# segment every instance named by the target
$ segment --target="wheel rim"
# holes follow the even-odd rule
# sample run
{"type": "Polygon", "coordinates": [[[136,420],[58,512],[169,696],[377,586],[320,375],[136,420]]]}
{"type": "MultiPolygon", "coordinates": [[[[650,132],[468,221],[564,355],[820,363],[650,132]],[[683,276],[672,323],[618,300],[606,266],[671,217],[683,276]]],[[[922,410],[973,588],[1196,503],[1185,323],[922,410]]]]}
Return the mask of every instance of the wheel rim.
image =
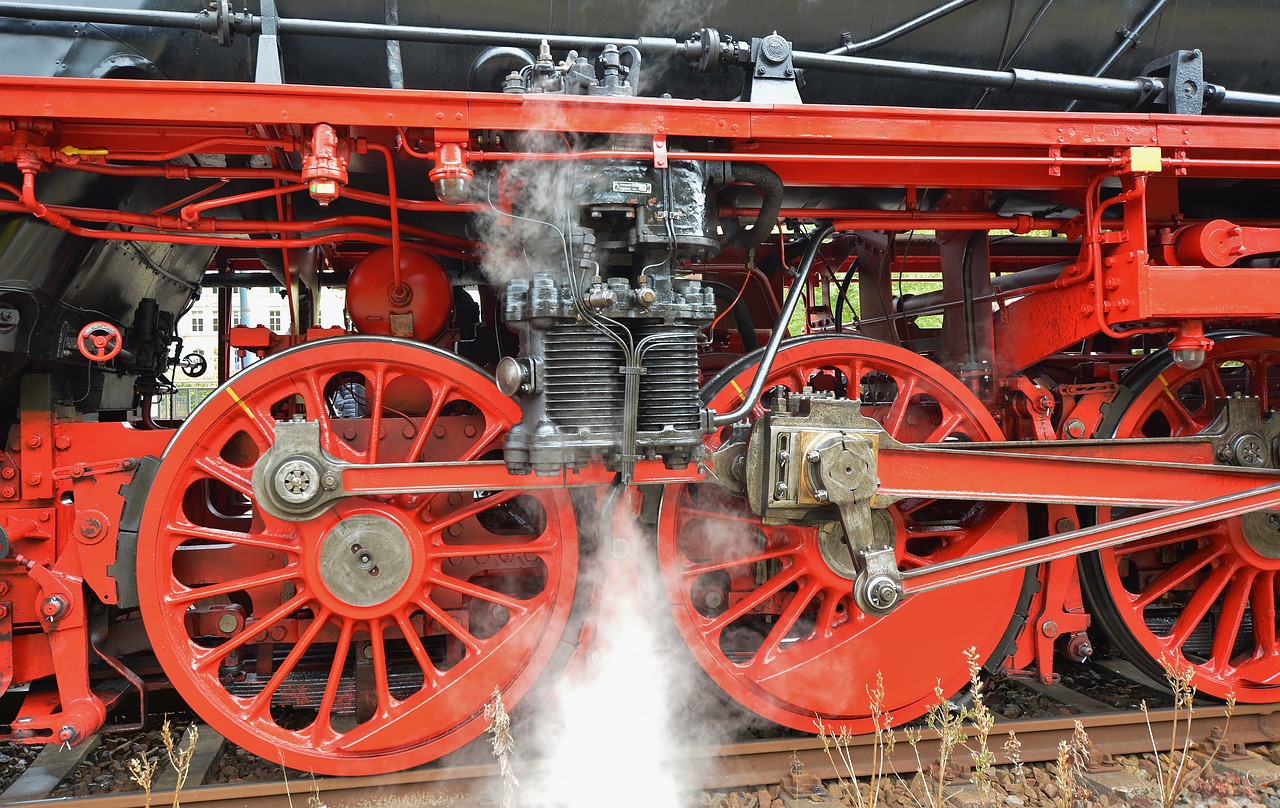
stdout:
{"type": "MultiPolygon", "coordinates": [[[[936,701],[935,686],[950,695],[969,678],[964,651],[973,646],[984,661],[996,650],[1014,613],[1023,578],[1019,572],[992,577],[910,598],[888,616],[873,619],[856,608],[852,597],[852,570],[839,525],[763,527],[744,501],[708,484],[668,487],[659,516],[659,553],[676,624],[700,664],[724,691],[753,712],[791,728],[814,731],[816,717],[836,731],[864,732],[873,726],[869,692],[883,675],[883,709],[900,723],[922,714],[936,701]]],[[[999,427],[972,394],[940,368],[906,350],[868,340],[835,337],[794,343],[778,352],[767,387],[831,389],[845,397],[849,379],[862,379],[863,412],[884,424],[891,435],[908,442],[1000,439],[999,427]]],[[[1012,544],[1026,536],[1025,510],[1019,505],[918,501],[901,502],[876,517],[899,537],[899,567],[905,569],[1012,544]]],[[[736,405],[750,381],[755,363],[727,369],[708,385],[709,405],[720,412],[736,405]]]]}
{"type": "MultiPolygon", "coordinates": [[[[1092,608],[1119,649],[1152,677],[1164,678],[1162,659],[1191,667],[1196,689],[1218,699],[1233,694],[1241,701],[1272,702],[1280,684],[1280,650],[1276,637],[1277,557],[1274,532],[1252,522],[1259,516],[1252,514],[1110,548],[1082,559],[1082,580],[1092,608]]],[[[1215,415],[1215,398],[1239,393],[1256,398],[1263,414],[1280,404],[1280,340],[1266,336],[1239,335],[1219,339],[1202,367],[1189,371],[1175,366],[1167,351],[1152,356],[1146,368],[1135,368],[1127,391],[1132,397],[1103,432],[1115,438],[1186,436],[1203,432],[1215,415]]],[[[1099,508],[1099,522],[1137,512],[1099,508]]]]}
{"type": "Polygon", "coordinates": [[[175,435],[158,470],[144,513],[138,551],[140,608],[155,652],[174,685],[194,709],[223,735],[261,757],[297,768],[335,774],[371,774],[410,767],[452,751],[484,731],[483,708],[498,687],[508,707],[524,695],[555,649],[570,612],[577,566],[576,522],[565,491],[409,495],[346,499],[307,522],[283,522],[256,508],[250,482],[253,464],[271,443],[277,419],[298,415],[319,422],[324,450],[349,463],[472,460],[494,456],[519,410],[481,371],[444,352],[400,340],[353,338],[304,345],[257,364],[212,394],[175,435]]]}

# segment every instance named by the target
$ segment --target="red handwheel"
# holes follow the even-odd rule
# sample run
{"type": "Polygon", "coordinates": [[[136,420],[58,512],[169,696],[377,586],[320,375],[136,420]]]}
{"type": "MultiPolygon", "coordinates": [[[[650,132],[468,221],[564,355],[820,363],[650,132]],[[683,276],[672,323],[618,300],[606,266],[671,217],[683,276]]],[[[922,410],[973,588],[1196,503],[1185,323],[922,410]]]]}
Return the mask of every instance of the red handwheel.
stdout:
{"type": "MultiPolygon", "coordinates": [[[[449,353],[394,338],[351,338],[306,344],[252,366],[213,393],[175,435],[163,459],[145,509],[138,549],[138,586],[142,615],[156,654],[177,690],[200,716],[229,739],[269,761],[328,774],[368,774],[401,769],[434,759],[477,737],[487,725],[482,712],[496,687],[510,706],[528,691],[561,639],[573,599],[578,553],[575,515],[565,491],[496,491],[347,498],[307,521],[283,521],[257,506],[252,469],[273,442],[278,421],[296,419],[318,422],[323,450],[349,463],[477,460],[492,457],[520,412],[487,375],[449,353]]],[[[295,468],[277,482],[286,487],[311,483],[295,468]]]]}
{"type": "Polygon", "coordinates": [[[77,346],[81,354],[87,359],[97,362],[106,362],[116,357],[120,352],[123,346],[123,337],[119,329],[112,324],[104,321],[95,321],[86,325],[79,331],[77,339],[77,346]]]}

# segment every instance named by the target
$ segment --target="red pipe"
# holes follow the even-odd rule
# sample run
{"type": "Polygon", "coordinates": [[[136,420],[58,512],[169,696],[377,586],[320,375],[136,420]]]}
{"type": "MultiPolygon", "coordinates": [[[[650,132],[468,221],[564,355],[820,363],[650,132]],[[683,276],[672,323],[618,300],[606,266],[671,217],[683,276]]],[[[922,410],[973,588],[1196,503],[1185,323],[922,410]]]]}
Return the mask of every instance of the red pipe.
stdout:
{"type": "Polygon", "coordinates": [[[406,296],[410,290],[402,283],[400,261],[400,226],[393,152],[381,143],[370,143],[368,149],[381,152],[384,156],[387,176],[391,227],[393,275],[393,287],[388,293],[388,300],[399,301],[401,305],[408,302],[406,296]]]}
{"type": "MultiPolygon", "coordinates": [[[[279,148],[288,151],[296,151],[296,142],[292,139],[270,139],[246,137],[211,137],[164,153],[132,152],[110,152],[109,157],[118,160],[149,161],[164,162],[196,153],[206,152],[215,149],[220,152],[225,152],[228,148],[249,147],[253,148],[260,147],[260,153],[265,153],[272,148],[279,148]]],[[[73,161],[75,155],[64,155],[61,159],[73,161]]]]}
{"type": "Polygon", "coordinates": [[[287,185],[227,196],[185,206],[180,210],[180,217],[184,222],[195,223],[200,219],[200,214],[205,211],[264,198],[276,197],[302,190],[307,190],[308,186],[304,185],[287,185]]]}
{"type": "MultiPolygon", "coordinates": [[[[259,243],[233,237],[235,231],[229,228],[221,228],[214,232],[227,232],[228,236],[210,236],[178,234],[174,233],[101,230],[81,227],[60,216],[65,225],[45,217],[39,217],[44,221],[74,235],[101,240],[132,241],[151,243],[165,243],[225,247],[257,247],[259,243]]],[[[390,246],[390,237],[366,232],[340,231],[307,238],[277,239],[271,242],[272,247],[299,248],[350,241],[390,246]]],[[[468,251],[441,245],[429,245],[433,251],[453,257],[468,258],[468,251]]],[[[0,201],[0,211],[14,213],[33,213],[24,203],[0,201]]],[[[269,227],[279,228],[280,222],[257,222],[252,224],[268,226],[261,228],[261,232],[272,232],[269,227]]],[[[299,222],[300,228],[290,228],[302,231],[317,229],[310,222],[299,222]]],[[[48,215],[58,216],[56,211],[46,206],[48,215]]],[[[154,225],[138,225],[156,230],[154,225]]]]}

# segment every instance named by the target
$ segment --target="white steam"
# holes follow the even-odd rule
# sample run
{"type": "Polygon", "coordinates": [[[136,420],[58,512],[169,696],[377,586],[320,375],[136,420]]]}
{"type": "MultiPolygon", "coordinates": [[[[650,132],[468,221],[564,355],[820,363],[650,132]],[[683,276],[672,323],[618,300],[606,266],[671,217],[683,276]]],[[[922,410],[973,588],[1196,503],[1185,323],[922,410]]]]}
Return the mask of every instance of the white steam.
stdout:
{"type": "MultiPolygon", "coordinates": [[[[538,737],[517,740],[523,760],[542,759],[541,771],[522,778],[521,808],[597,808],[604,803],[614,808],[676,808],[687,803],[686,795],[700,787],[702,761],[693,759],[687,750],[694,745],[723,740],[724,725],[711,727],[691,719],[695,699],[708,695],[691,684],[697,680],[683,648],[671,647],[670,618],[661,612],[670,607],[656,575],[651,543],[630,526],[619,534],[624,541],[602,549],[606,554],[625,546],[625,558],[608,560],[589,648],[561,679],[552,710],[541,710],[526,729],[538,737]]],[[[629,510],[624,502],[619,513],[629,510]]]]}

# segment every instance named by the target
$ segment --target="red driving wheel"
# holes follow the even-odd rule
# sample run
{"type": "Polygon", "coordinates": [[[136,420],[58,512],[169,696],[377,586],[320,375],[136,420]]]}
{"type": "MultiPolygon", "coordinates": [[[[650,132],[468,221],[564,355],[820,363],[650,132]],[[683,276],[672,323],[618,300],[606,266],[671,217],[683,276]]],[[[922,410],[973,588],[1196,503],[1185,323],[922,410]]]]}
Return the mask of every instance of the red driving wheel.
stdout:
{"type": "Polygon", "coordinates": [[[255,506],[253,466],[273,443],[278,420],[318,421],[323,450],[348,463],[476,460],[495,456],[519,409],[480,370],[445,352],[393,338],[351,338],[306,344],[254,365],[212,394],[175,435],[160,466],[145,509],[138,547],[138,589],[143,620],[160,663],[188,704],[224,736],[271,762],[329,774],[368,774],[403,769],[438,757],[482,734],[484,707],[498,687],[509,707],[528,691],[561,639],[573,599],[578,557],[576,522],[567,493],[495,491],[343,499],[308,521],[284,521],[255,506]]]}
{"type": "MultiPolygon", "coordinates": [[[[1233,693],[1241,702],[1271,702],[1280,694],[1280,645],[1277,641],[1276,606],[1280,566],[1280,519],[1273,513],[1254,513],[1111,548],[1081,559],[1082,582],[1092,610],[1119,651],[1158,681],[1165,679],[1161,659],[1192,667],[1193,683],[1202,693],[1222,699],[1233,693]]],[[[1262,418],[1280,405],[1280,340],[1270,336],[1236,334],[1215,337],[1216,344],[1201,367],[1189,371],[1175,365],[1168,350],[1154,354],[1130,372],[1101,434],[1118,438],[1174,437],[1198,434],[1207,428],[1217,412],[1216,399],[1237,394],[1247,396],[1262,418]]],[[[1099,509],[1100,522],[1135,512],[1099,509]]],[[[1274,456],[1266,465],[1276,468],[1274,456]]]]}
{"type": "MultiPolygon", "coordinates": [[[[918,717],[936,702],[935,686],[951,695],[968,681],[965,651],[973,646],[984,661],[1000,646],[1015,612],[1024,578],[1018,571],[911,597],[886,617],[872,617],[857,608],[852,593],[854,571],[840,522],[811,526],[763,526],[744,501],[711,484],[668,486],[659,518],[659,553],[677,626],[701,666],[727,694],[755,713],[792,728],[815,731],[815,718],[837,731],[863,732],[872,729],[869,691],[883,675],[885,709],[897,723],[918,717]]],[[[889,434],[906,443],[1002,439],[998,426],[972,393],[938,366],[904,349],[860,338],[822,338],[791,343],[780,350],[765,388],[832,390],[839,397],[862,399],[863,413],[882,423],[889,434]]],[[[879,528],[894,536],[902,570],[1014,544],[1026,536],[1025,510],[1019,505],[923,500],[906,500],[878,513],[879,528]]],[[[704,397],[713,409],[724,412],[739,403],[755,372],[754,360],[728,368],[709,383],[704,397]]]]}

